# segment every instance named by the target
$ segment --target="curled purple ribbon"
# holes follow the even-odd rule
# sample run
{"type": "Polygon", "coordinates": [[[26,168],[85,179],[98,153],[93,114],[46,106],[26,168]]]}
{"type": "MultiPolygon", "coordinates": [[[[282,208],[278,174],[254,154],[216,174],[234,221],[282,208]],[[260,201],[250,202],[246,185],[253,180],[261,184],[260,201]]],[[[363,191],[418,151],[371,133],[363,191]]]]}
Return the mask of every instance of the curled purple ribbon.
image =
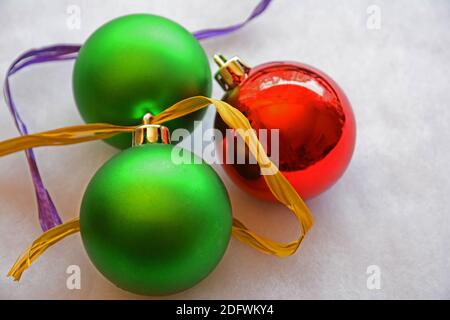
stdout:
{"type": "Polygon", "coordinates": [[[247,19],[240,23],[224,28],[208,29],[193,32],[193,35],[199,40],[220,36],[235,32],[243,27],[252,20],[262,14],[268,7],[272,0],[261,0],[258,4],[247,19]]]}
{"type": "MultiPolygon", "coordinates": [[[[76,58],[81,45],[54,45],[38,49],[33,49],[26,52],[21,55],[12,63],[7,72],[4,83],[4,95],[6,103],[14,120],[16,127],[21,135],[28,135],[28,129],[25,123],[22,119],[14,102],[9,81],[10,77],[19,71],[31,65],[49,62],[72,60],[76,58]]],[[[37,165],[36,158],[32,149],[25,150],[25,152],[33,183],[37,200],[39,220],[42,230],[46,231],[62,223],[61,219],[48,191],[45,187],[37,165]]],[[[252,20],[260,15],[265,11],[272,0],[261,0],[246,20],[238,24],[222,28],[201,30],[192,33],[198,40],[202,40],[232,33],[243,27],[252,20]]]]}
{"type": "MultiPolygon", "coordinates": [[[[8,69],[4,84],[4,94],[6,103],[12,115],[18,130],[21,135],[27,135],[29,130],[19,114],[13,99],[9,82],[9,78],[17,72],[30,65],[53,61],[60,61],[74,59],[80,47],[79,45],[60,45],[58,46],[53,46],[40,49],[29,50],[17,58],[8,69]]],[[[32,149],[25,150],[26,157],[31,174],[37,200],[39,220],[42,230],[45,231],[62,223],[62,221],[52,200],[49,193],[45,187],[39,171],[34,153],[32,149]]]]}

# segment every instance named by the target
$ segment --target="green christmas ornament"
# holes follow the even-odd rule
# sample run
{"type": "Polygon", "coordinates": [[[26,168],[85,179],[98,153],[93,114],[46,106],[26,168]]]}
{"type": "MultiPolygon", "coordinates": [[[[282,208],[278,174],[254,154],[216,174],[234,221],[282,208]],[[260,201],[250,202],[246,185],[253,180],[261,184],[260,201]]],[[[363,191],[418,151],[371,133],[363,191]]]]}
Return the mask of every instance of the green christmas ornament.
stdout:
{"type": "Polygon", "coordinates": [[[138,294],[159,295],[171,294],[190,288],[207,276],[215,267],[221,259],[229,243],[232,224],[231,206],[227,192],[221,180],[212,168],[190,152],[170,144],[142,144],[128,149],[114,157],[101,167],[92,179],[85,192],[80,211],[80,230],[84,246],[92,262],[103,275],[119,287],[138,294]],[[181,164],[173,159],[185,153],[193,160],[188,164],[181,164]]]}
{"type": "MultiPolygon", "coordinates": [[[[180,100],[196,95],[210,96],[212,83],[208,59],[202,47],[192,34],[175,22],[159,16],[144,14],[134,14],[115,19],[96,30],[85,43],[80,51],[74,67],[73,78],[73,90],[76,103],[82,117],[88,123],[110,123],[120,125],[138,125],[146,112],[156,115],[180,100]]],[[[171,129],[180,128],[193,129],[194,120],[202,119],[204,111],[202,110],[185,117],[164,124],[171,129]]],[[[130,137],[126,133],[107,140],[111,144],[120,148],[130,147],[130,137]]]]}

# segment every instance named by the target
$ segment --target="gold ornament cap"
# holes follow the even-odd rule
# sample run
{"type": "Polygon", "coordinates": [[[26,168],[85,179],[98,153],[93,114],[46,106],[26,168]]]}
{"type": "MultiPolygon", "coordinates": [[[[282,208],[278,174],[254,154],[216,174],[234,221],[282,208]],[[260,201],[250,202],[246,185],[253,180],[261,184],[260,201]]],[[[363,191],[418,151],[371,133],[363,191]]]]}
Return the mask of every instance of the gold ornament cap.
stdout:
{"type": "Polygon", "coordinates": [[[151,120],[153,116],[148,112],[143,118],[143,124],[137,128],[133,133],[132,138],[132,146],[141,145],[147,143],[157,143],[170,144],[170,133],[168,128],[164,126],[160,125],[151,124],[151,120]]]}
{"type": "Polygon", "coordinates": [[[213,57],[214,60],[219,67],[219,70],[216,72],[215,77],[216,80],[222,88],[226,91],[230,90],[236,87],[246,79],[251,68],[238,57],[234,57],[228,60],[224,56],[220,54],[215,54],[213,57]]]}

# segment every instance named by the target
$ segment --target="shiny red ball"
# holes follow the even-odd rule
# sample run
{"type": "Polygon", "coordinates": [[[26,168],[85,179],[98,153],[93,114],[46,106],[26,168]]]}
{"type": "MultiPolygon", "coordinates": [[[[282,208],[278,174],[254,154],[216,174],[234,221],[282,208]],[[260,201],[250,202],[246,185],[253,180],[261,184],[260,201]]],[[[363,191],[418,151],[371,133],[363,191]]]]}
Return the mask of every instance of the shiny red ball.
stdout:
{"type": "MultiPolygon", "coordinates": [[[[251,69],[245,80],[238,86],[227,92],[223,99],[241,111],[249,120],[253,129],[279,129],[279,168],[303,199],[311,198],[321,193],[334,184],[343,174],[351,159],[354,148],[356,131],[354,117],[350,103],[342,90],[329,76],[318,70],[303,64],[291,62],[275,62],[261,65],[251,69]]],[[[257,164],[237,164],[234,160],[234,164],[224,164],[225,170],[234,181],[245,190],[261,198],[274,199],[264,180],[257,164]]],[[[235,148],[234,153],[235,160],[240,151],[236,147],[236,143],[231,144],[225,137],[218,144],[219,156],[226,160],[228,148],[235,148]]],[[[227,126],[216,116],[216,127],[223,131],[227,126]]],[[[270,157],[271,142],[269,133],[267,150],[270,157]]],[[[245,150],[247,156],[249,150],[245,150]]]]}

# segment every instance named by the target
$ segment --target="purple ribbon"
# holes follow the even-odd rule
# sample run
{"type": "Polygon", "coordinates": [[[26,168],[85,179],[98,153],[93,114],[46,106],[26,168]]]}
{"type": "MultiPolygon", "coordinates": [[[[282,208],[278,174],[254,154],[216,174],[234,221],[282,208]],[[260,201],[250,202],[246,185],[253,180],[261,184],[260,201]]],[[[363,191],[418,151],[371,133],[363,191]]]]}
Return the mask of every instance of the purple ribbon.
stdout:
{"type": "MultiPolygon", "coordinates": [[[[28,129],[18,112],[12,96],[9,79],[17,72],[31,65],[49,62],[72,60],[76,58],[81,45],[54,45],[38,49],[33,49],[26,52],[21,55],[12,63],[7,72],[4,84],[4,95],[6,103],[14,120],[16,127],[21,135],[28,135],[28,129]]],[[[25,150],[25,152],[35,191],[37,202],[40,226],[44,232],[62,223],[62,221],[48,191],[45,187],[37,165],[35,154],[32,149],[25,150]]],[[[262,0],[258,4],[249,17],[243,22],[228,27],[213,29],[202,30],[192,33],[199,40],[220,36],[232,33],[243,27],[252,20],[260,15],[265,11],[272,0],[262,0]]]]}
{"type": "Polygon", "coordinates": [[[220,36],[235,32],[243,27],[252,20],[262,14],[268,7],[272,0],[261,0],[252,12],[250,16],[244,21],[242,22],[228,27],[212,29],[207,29],[194,32],[193,31],[193,35],[199,40],[220,36]]]}
{"type": "MultiPolygon", "coordinates": [[[[13,117],[16,126],[21,135],[28,135],[28,128],[20,116],[13,99],[9,82],[9,78],[17,72],[30,65],[53,61],[60,61],[74,59],[80,47],[79,45],[62,45],[58,46],[53,46],[40,49],[29,50],[17,58],[8,69],[4,84],[4,94],[6,103],[13,117]]],[[[25,151],[26,157],[31,174],[37,200],[39,220],[42,230],[45,231],[62,223],[61,219],[58,214],[57,210],[43,182],[37,165],[35,156],[32,148],[25,151]]]]}

